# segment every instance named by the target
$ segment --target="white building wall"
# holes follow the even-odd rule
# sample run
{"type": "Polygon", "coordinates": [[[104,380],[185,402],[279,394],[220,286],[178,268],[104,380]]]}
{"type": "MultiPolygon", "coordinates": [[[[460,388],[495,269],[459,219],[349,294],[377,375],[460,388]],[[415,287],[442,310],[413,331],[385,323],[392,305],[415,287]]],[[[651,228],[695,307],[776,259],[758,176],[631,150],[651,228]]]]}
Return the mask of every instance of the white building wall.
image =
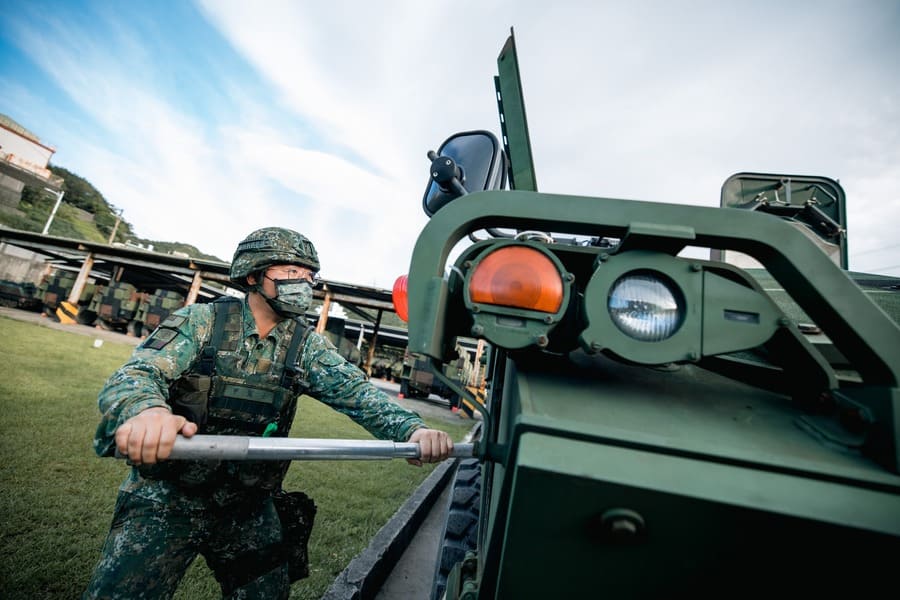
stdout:
{"type": "Polygon", "coordinates": [[[40,169],[45,169],[53,154],[54,150],[39,144],[21,135],[0,125],[0,154],[7,155],[11,155],[23,161],[40,169]]]}
{"type": "Polygon", "coordinates": [[[42,144],[31,136],[17,130],[15,124],[8,125],[4,120],[0,118],[0,162],[15,167],[11,174],[8,169],[4,168],[5,173],[0,174],[0,208],[15,209],[19,202],[24,183],[15,178],[16,170],[26,171],[45,179],[50,179],[54,177],[47,166],[55,150],[42,144]]]}

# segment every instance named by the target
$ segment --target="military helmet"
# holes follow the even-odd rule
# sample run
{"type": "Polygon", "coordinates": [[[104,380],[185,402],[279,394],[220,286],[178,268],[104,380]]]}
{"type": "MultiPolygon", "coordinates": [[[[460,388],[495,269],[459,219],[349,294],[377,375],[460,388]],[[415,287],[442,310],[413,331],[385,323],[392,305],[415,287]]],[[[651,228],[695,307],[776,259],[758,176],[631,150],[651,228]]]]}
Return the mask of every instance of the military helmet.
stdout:
{"type": "Polygon", "coordinates": [[[293,263],[319,272],[320,266],[316,250],[312,243],[304,236],[292,230],[276,227],[268,227],[254,231],[239,243],[233,257],[230,270],[231,281],[242,284],[249,274],[262,270],[272,265],[293,263]]]}

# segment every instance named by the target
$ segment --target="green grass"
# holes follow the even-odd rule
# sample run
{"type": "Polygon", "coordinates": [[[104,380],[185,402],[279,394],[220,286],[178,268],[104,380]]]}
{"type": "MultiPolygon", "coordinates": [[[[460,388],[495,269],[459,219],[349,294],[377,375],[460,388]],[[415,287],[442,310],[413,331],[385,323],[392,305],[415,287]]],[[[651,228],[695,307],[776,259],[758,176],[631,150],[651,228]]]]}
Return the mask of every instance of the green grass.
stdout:
{"type": "MultiPolygon", "coordinates": [[[[71,599],[79,596],[89,580],[111,520],[117,489],[126,473],[127,465],[114,459],[98,459],[90,446],[99,417],[95,399],[106,378],[130,355],[133,346],[111,342],[94,349],[93,338],[0,317],[0,520],[0,599],[71,599]]],[[[294,584],[290,598],[317,599],[432,470],[433,464],[414,469],[401,460],[385,461],[330,461],[294,462],[287,476],[285,489],[302,489],[318,503],[318,513],[310,544],[310,577],[294,584]]],[[[291,434],[298,437],[371,439],[368,433],[344,416],[304,396],[291,434]]],[[[175,598],[197,600],[220,598],[219,588],[201,557],[189,570],[175,598]]],[[[460,440],[471,424],[431,423],[460,440]]]]}

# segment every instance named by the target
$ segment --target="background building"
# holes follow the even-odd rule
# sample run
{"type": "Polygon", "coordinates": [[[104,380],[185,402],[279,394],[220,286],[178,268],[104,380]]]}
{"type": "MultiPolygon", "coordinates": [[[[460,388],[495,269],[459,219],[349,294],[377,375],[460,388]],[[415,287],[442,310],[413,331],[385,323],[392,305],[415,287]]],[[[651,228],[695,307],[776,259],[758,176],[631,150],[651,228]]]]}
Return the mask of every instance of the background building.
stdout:
{"type": "Polygon", "coordinates": [[[15,210],[21,198],[21,192],[26,184],[38,187],[47,187],[57,192],[62,184],[62,179],[52,174],[47,166],[56,149],[41,142],[38,137],[5,115],[0,114],[0,210],[15,210]]]}
{"type": "MultiPolygon", "coordinates": [[[[53,174],[47,167],[55,149],[41,142],[38,137],[5,115],[0,114],[0,210],[17,214],[23,188],[28,185],[41,189],[47,189],[57,196],[61,193],[62,178],[53,174]]],[[[1,278],[16,281],[37,281],[46,270],[45,257],[7,244],[0,244],[0,254],[3,258],[1,278]]]]}

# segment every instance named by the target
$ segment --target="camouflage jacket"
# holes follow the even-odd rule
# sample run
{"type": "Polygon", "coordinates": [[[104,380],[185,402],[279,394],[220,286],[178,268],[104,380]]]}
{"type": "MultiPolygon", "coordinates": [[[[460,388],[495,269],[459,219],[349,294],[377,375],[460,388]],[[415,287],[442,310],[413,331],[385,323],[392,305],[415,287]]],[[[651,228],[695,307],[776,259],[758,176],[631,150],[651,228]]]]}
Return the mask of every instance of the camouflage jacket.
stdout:
{"type": "MultiPolygon", "coordinates": [[[[148,347],[151,336],[135,350],[131,358],[109,378],[99,395],[99,407],[102,417],[94,438],[94,451],[101,456],[112,456],[115,451],[115,431],[125,421],[150,407],[168,407],[167,401],[170,385],[192,366],[204,344],[210,339],[213,322],[213,310],[210,304],[195,304],[178,310],[173,314],[186,317],[176,336],[158,350],[148,347]]],[[[418,415],[396,404],[367,380],[362,371],[341,357],[331,343],[323,336],[310,332],[300,352],[300,365],[309,383],[308,394],[351,418],[377,438],[404,442],[416,429],[426,426],[418,415]]],[[[260,339],[246,298],[242,304],[243,346],[240,350],[244,370],[248,373],[264,372],[269,369],[290,328],[287,320],[281,322],[264,338],[260,339]]],[[[120,489],[167,502],[176,491],[170,482],[143,479],[135,468],[120,489]]],[[[232,493],[222,489],[222,501],[228,501],[232,493]]]]}

